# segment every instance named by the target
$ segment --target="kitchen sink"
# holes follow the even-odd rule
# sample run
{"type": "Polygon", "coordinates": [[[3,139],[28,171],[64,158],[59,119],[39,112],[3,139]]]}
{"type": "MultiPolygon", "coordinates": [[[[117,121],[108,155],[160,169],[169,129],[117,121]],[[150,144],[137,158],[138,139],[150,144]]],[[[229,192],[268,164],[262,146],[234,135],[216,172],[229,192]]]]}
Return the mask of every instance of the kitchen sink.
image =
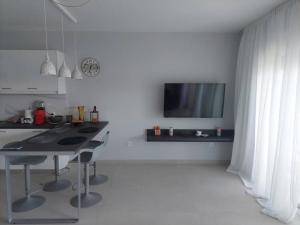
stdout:
{"type": "Polygon", "coordinates": [[[99,131],[99,128],[95,127],[84,127],[86,128],[81,128],[79,131],[79,133],[94,133],[99,131]]]}
{"type": "Polygon", "coordinates": [[[48,135],[43,135],[34,137],[28,140],[27,142],[30,143],[37,143],[44,144],[54,142],[57,137],[57,136],[46,134],[48,135]]]}
{"type": "Polygon", "coordinates": [[[80,136],[76,136],[72,137],[69,137],[62,139],[57,143],[60,145],[76,145],[84,142],[88,139],[86,137],[80,136]]]}

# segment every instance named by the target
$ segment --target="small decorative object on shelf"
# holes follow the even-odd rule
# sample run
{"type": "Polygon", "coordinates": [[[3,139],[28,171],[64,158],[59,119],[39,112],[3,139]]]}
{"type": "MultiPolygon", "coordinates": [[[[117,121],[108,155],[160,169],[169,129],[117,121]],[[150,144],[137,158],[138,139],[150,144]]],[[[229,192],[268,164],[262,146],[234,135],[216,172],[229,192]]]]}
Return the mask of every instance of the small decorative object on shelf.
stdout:
{"type": "Polygon", "coordinates": [[[222,136],[222,128],[218,127],[216,129],[217,131],[217,135],[218,137],[222,136]]]}
{"type": "Polygon", "coordinates": [[[161,134],[161,130],[159,126],[155,126],[154,128],[154,132],[155,136],[160,136],[161,134]]]}
{"type": "Polygon", "coordinates": [[[202,131],[200,130],[196,130],[195,136],[196,135],[198,137],[202,136],[202,131]]]}
{"type": "Polygon", "coordinates": [[[93,123],[97,123],[99,120],[99,113],[96,108],[96,106],[94,106],[93,109],[94,110],[90,112],[90,121],[93,123]]]}
{"type": "Polygon", "coordinates": [[[174,129],[175,128],[171,127],[169,129],[169,136],[173,136],[174,134],[174,129]]]}

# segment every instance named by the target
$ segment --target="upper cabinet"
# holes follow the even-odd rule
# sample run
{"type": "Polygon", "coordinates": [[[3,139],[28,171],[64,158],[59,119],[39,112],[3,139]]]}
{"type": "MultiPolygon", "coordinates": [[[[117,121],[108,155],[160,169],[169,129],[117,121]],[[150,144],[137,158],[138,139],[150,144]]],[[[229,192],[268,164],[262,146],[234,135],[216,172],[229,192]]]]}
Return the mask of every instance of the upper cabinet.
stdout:
{"type": "MultiPolygon", "coordinates": [[[[45,50],[0,50],[0,94],[66,94],[66,83],[65,78],[59,78],[56,76],[40,76],[40,67],[45,58],[45,50]]],[[[58,69],[62,62],[63,56],[62,52],[51,50],[49,52],[50,59],[54,64],[58,69]]]]}

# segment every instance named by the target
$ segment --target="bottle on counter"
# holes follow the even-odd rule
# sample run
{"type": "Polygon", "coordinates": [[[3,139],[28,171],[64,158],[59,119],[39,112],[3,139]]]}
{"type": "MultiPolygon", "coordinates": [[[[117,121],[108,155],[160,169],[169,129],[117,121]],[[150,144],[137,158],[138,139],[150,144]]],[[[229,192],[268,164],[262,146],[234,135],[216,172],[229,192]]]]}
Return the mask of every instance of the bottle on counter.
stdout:
{"type": "Polygon", "coordinates": [[[35,125],[43,125],[45,123],[46,115],[45,104],[44,102],[40,102],[38,106],[34,112],[34,121],[35,125]]]}
{"type": "Polygon", "coordinates": [[[93,123],[97,123],[99,120],[99,111],[98,113],[97,109],[95,105],[93,108],[93,111],[90,112],[90,121],[93,123]]]}
{"type": "Polygon", "coordinates": [[[79,121],[84,121],[84,106],[78,106],[79,117],[79,121]]]}
{"type": "Polygon", "coordinates": [[[72,122],[75,121],[79,121],[79,112],[77,107],[73,107],[72,112],[72,122]]]}

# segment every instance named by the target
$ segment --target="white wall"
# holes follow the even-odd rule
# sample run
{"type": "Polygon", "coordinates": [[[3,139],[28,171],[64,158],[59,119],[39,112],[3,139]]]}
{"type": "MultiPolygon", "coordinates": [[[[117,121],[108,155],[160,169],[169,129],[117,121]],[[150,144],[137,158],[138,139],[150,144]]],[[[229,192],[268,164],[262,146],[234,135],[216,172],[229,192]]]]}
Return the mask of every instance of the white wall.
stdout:
{"type": "MultiPolygon", "coordinates": [[[[229,159],[232,145],[221,143],[214,144],[204,143],[145,143],[144,130],[158,124],[162,127],[187,128],[213,128],[217,126],[225,128],[233,128],[233,97],[235,69],[239,39],[239,35],[235,34],[174,33],[81,33],[77,35],[80,59],[89,56],[97,57],[101,64],[101,76],[96,78],[87,78],[82,81],[71,81],[67,82],[68,92],[65,102],[70,105],[82,104],[89,106],[98,105],[101,119],[110,121],[111,137],[107,152],[103,155],[103,159],[118,160],[126,159],[161,160],[212,160],[229,159]],[[217,82],[226,83],[225,111],[223,119],[181,119],[163,118],[163,86],[164,82],[217,82]]],[[[27,33],[10,33],[1,35],[0,45],[2,49],[43,49],[42,33],[33,32],[27,33]]],[[[74,62],[73,58],[74,52],[72,37],[69,33],[66,38],[66,50],[68,57],[68,64],[72,67],[74,62]]],[[[59,34],[51,33],[50,38],[50,45],[53,50],[61,47],[59,34]]],[[[10,97],[9,103],[17,105],[24,98],[10,97]]],[[[6,100],[7,96],[0,96],[0,102],[6,100]]],[[[0,115],[3,119],[6,115],[2,111],[0,115]]]]}

